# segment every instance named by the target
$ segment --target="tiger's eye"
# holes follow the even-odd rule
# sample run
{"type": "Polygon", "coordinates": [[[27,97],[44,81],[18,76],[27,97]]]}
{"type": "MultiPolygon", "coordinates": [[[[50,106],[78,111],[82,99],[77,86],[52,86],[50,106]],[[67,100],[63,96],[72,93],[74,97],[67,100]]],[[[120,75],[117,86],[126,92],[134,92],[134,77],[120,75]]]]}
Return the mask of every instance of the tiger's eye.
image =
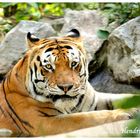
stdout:
{"type": "Polygon", "coordinates": [[[76,60],[75,62],[74,60],[71,64],[72,67],[75,67],[77,64],[76,60]]]}
{"type": "Polygon", "coordinates": [[[48,69],[52,69],[52,68],[51,64],[47,64],[45,67],[48,69]]]}

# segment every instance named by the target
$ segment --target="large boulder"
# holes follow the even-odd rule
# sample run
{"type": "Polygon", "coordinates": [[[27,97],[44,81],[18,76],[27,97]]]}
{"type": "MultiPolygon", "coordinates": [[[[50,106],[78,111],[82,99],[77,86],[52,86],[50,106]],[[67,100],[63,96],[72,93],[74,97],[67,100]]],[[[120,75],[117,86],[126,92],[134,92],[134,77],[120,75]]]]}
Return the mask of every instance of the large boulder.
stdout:
{"type": "Polygon", "coordinates": [[[107,48],[108,48],[107,53],[107,55],[108,67],[112,70],[114,78],[118,81],[120,82],[135,83],[135,82],[138,83],[140,82],[140,16],[136,18],[131,20],[117,28],[113,31],[109,37],[108,41],[109,41],[107,48]]]}
{"type": "Polygon", "coordinates": [[[94,88],[97,91],[107,93],[111,93],[115,94],[122,93],[140,93],[140,90],[139,85],[133,85],[124,83],[120,83],[115,80],[114,79],[111,72],[107,69],[102,69],[104,70],[100,70],[100,72],[98,71],[95,75],[94,77],[90,77],[90,80],[89,80],[91,84],[94,88]]]}
{"type": "Polygon", "coordinates": [[[56,32],[54,30],[50,24],[45,23],[41,22],[29,21],[21,21],[18,25],[13,28],[6,36],[4,40],[2,42],[0,48],[0,75],[4,75],[17,61],[22,56],[26,49],[26,35],[29,31],[30,32],[37,36],[41,38],[45,37],[54,36],[56,32]]]}
{"type": "Polygon", "coordinates": [[[99,29],[104,27],[107,26],[108,22],[108,21],[99,11],[89,10],[75,11],[77,10],[67,10],[65,11],[64,20],[64,24],[62,29],[61,32],[63,34],[67,33],[69,31],[74,28],[78,29],[83,37],[84,43],[84,45],[86,49],[88,55],[88,59],[89,61],[93,59],[94,57],[95,52],[100,48],[103,42],[103,40],[98,38],[97,36],[97,32],[99,29]]]}
{"type": "Polygon", "coordinates": [[[39,20],[41,22],[47,23],[51,24],[51,25],[58,34],[59,34],[64,24],[64,17],[59,17],[54,16],[50,17],[44,17],[39,20]]]}

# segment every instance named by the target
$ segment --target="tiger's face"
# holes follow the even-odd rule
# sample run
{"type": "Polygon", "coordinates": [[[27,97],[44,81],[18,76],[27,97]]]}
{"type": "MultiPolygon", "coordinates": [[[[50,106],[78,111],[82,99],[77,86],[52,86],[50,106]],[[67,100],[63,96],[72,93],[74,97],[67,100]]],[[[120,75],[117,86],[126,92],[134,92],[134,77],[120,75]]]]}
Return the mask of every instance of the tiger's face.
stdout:
{"type": "Polygon", "coordinates": [[[36,38],[32,38],[31,34],[28,34],[28,40],[30,47],[31,45],[30,54],[29,68],[28,70],[26,80],[26,85],[28,90],[30,94],[33,98],[42,102],[45,102],[50,101],[56,104],[61,102],[61,104],[67,102],[73,102],[73,101],[78,99],[80,95],[84,94],[86,88],[87,76],[87,65],[86,61],[85,52],[82,45],[80,37],[75,35],[75,33],[72,33],[72,34],[66,37],[57,38],[45,39],[40,40],[36,38]]]}

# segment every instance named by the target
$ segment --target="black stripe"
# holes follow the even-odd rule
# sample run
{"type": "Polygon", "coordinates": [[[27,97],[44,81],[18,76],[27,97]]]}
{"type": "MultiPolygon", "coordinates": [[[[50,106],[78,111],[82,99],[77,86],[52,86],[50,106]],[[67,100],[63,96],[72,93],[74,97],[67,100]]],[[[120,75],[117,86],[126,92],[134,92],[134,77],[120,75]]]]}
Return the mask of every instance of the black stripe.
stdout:
{"type": "Polygon", "coordinates": [[[50,94],[45,97],[53,100],[53,102],[55,102],[60,99],[76,99],[78,95],[73,96],[65,95],[56,95],[50,94]]]}
{"type": "Polygon", "coordinates": [[[68,112],[65,108],[66,113],[69,114],[72,112],[68,112]]]}
{"type": "Polygon", "coordinates": [[[26,55],[22,58],[21,62],[20,67],[18,65],[18,69],[16,73],[19,71],[20,71],[20,70],[24,65],[25,59],[26,61],[27,56],[26,55]]]}
{"type": "Polygon", "coordinates": [[[44,83],[46,81],[44,80],[35,79],[34,81],[35,83],[42,82],[44,83]]]}
{"type": "Polygon", "coordinates": [[[53,42],[49,42],[48,41],[47,46],[52,46],[57,45],[57,42],[51,41],[53,42]]]}
{"type": "Polygon", "coordinates": [[[30,128],[33,128],[30,124],[20,118],[16,113],[8,101],[6,97],[6,93],[4,85],[5,81],[5,79],[2,84],[4,94],[5,100],[9,108],[19,121],[20,122],[21,122],[22,125],[25,130],[30,134],[32,134],[28,131],[30,130],[27,130],[23,124],[22,123],[23,123],[28,126],[30,126],[30,128]],[[30,125],[27,125],[28,124],[30,125]]]}
{"type": "Polygon", "coordinates": [[[43,71],[41,68],[41,75],[44,76],[43,71]]]}
{"type": "Polygon", "coordinates": [[[81,104],[83,100],[85,95],[84,94],[80,96],[79,101],[76,106],[77,107],[81,104]]]}
{"type": "Polygon", "coordinates": [[[58,40],[56,39],[54,40],[56,44],[58,44],[58,40]]]}
{"type": "Polygon", "coordinates": [[[44,107],[47,109],[52,109],[62,114],[64,113],[59,110],[55,108],[48,107],[44,107]]]}
{"type": "Polygon", "coordinates": [[[75,43],[70,40],[72,42],[69,42],[69,40],[64,40],[62,41],[58,41],[59,44],[62,44],[60,43],[65,44],[73,44],[75,43]]]}
{"type": "MultiPolygon", "coordinates": [[[[33,126],[32,126],[27,122],[23,120],[20,118],[19,117],[11,106],[9,102],[8,102],[5,94],[5,99],[9,108],[19,121],[20,122],[21,122],[22,125],[25,130],[30,134],[29,129],[28,131],[26,127],[25,129],[25,127],[22,123],[23,123],[31,128],[33,128],[33,126]]],[[[8,114],[10,115],[9,111],[8,114]]],[[[15,123],[16,123],[16,122],[15,121],[15,123]]],[[[18,127],[19,127],[19,126],[18,125],[18,127]]]]}
{"type": "Polygon", "coordinates": [[[10,117],[13,121],[19,130],[23,133],[23,132],[20,127],[19,127],[17,123],[13,117],[9,112],[6,113],[8,113],[10,117]]]}
{"type": "MultiPolygon", "coordinates": [[[[84,102],[80,110],[78,111],[81,112],[82,112],[82,110],[85,104],[86,104],[87,98],[84,100],[84,102]]],[[[81,87],[81,89],[82,89],[82,88],[81,87]]]]}
{"type": "Polygon", "coordinates": [[[110,110],[110,107],[107,101],[106,102],[106,109],[109,110],[110,110]]]}
{"type": "Polygon", "coordinates": [[[113,110],[114,108],[112,104],[112,102],[113,101],[109,100],[107,101],[106,102],[106,106],[108,110],[113,110]]]}
{"type": "Polygon", "coordinates": [[[94,103],[95,99],[95,94],[92,100],[92,102],[89,108],[89,111],[91,109],[94,103]]]}
{"type": "Polygon", "coordinates": [[[42,44],[45,44],[51,41],[52,40],[46,40],[46,39],[42,41],[42,44]]]}
{"type": "Polygon", "coordinates": [[[40,65],[39,63],[40,67],[42,67],[42,64],[40,60],[40,65]]]}
{"type": "Polygon", "coordinates": [[[45,52],[45,53],[51,51],[55,49],[56,48],[48,48],[45,52]]]}
{"type": "Polygon", "coordinates": [[[3,114],[4,114],[5,118],[6,116],[5,112],[1,106],[0,104],[0,109],[2,113],[3,114]]]}
{"type": "MultiPolygon", "coordinates": [[[[32,81],[33,70],[30,68],[30,81],[32,81]]],[[[27,86],[26,89],[27,90],[29,94],[31,94],[28,90],[27,86]]]]}
{"type": "Polygon", "coordinates": [[[75,107],[74,107],[70,110],[73,111],[78,107],[79,107],[82,102],[85,95],[83,93],[79,98],[78,102],[75,107]]]}
{"type": "Polygon", "coordinates": [[[40,112],[43,116],[41,117],[54,117],[58,115],[50,115],[42,111],[38,110],[38,112],[40,112]]]}
{"type": "Polygon", "coordinates": [[[39,107],[41,108],[50,109],[58,112],[59,113],[63,114],[64,113],[59,110],[55,108],[49,107],[39,107]]]}
{"type": "Polygon", "coordinates": [[[40,56],[37,56],[37,61],[40,61],[40,56]]]}
{"type": "Polygon", "coordinates": [[[82,76],[86,76],[86,72],[84,72],[81,76],[80,74],[80,79],[82,76]]]}
{"type": "Polygon", "coordinates": [[[33,70],[30,68],[31,78],[31,82],[32,80],[33,70]]]}
{"type": "Polygon", "coordinates": [[[37,91],[35,86],[33,82],[32,81],[33,89],[36,95],[42,95],[44,94],[37,91]]]}
{"type": "Polygon", "coordinates": [[[44,44],[41,48],[40,46],[40,50],[45,48],[46,46],[46,44],[44,44]]]}
{"type": "Polygon", "coordinates": [[[97,104],[94,109],[96,112],[97,108],[97,104]]]}
{"type": "Polygon", "coordinates": [[[37,61],[39,61],[39,64],[41,68],[42,64],[40,60],[40,56],[37,56],[37,61]]]}
{"type": "Polygon", "coordinates": [[[22,67],[27,57],[26,54],[22,59],[21,65],[22,67]]]}
{"type": "Polygon", "coordinates": [[[114,110],[114,107],[112,101],[110,99],[110,106],[111,110],[114,110]]]}
{"type": "Polygon", "coordinates": [[[37,67],[35,63],[34,64],[35,75],[37,79],[37,67]]]}
{"type": "Polygon", "coordinates": [[[60,48],[72,49],[74,49],[70,46],[61,46],[60,48]]]}
{"type": "Polygon", "coordinates": [[[45,57],[49,57],[51,55],[49,54],[45,57]]]}

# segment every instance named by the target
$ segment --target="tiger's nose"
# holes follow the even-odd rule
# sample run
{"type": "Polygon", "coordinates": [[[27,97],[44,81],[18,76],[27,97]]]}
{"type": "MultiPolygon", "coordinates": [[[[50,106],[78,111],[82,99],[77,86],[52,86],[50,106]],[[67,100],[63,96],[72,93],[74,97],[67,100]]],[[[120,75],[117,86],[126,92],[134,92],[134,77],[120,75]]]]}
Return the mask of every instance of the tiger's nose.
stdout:
{"type": "Polygon", "coordinates": [[[64,85],[58,84],[57,86],[66,93],[67,92],[71,89],[72,89],[73,85],[64,85]]]}

